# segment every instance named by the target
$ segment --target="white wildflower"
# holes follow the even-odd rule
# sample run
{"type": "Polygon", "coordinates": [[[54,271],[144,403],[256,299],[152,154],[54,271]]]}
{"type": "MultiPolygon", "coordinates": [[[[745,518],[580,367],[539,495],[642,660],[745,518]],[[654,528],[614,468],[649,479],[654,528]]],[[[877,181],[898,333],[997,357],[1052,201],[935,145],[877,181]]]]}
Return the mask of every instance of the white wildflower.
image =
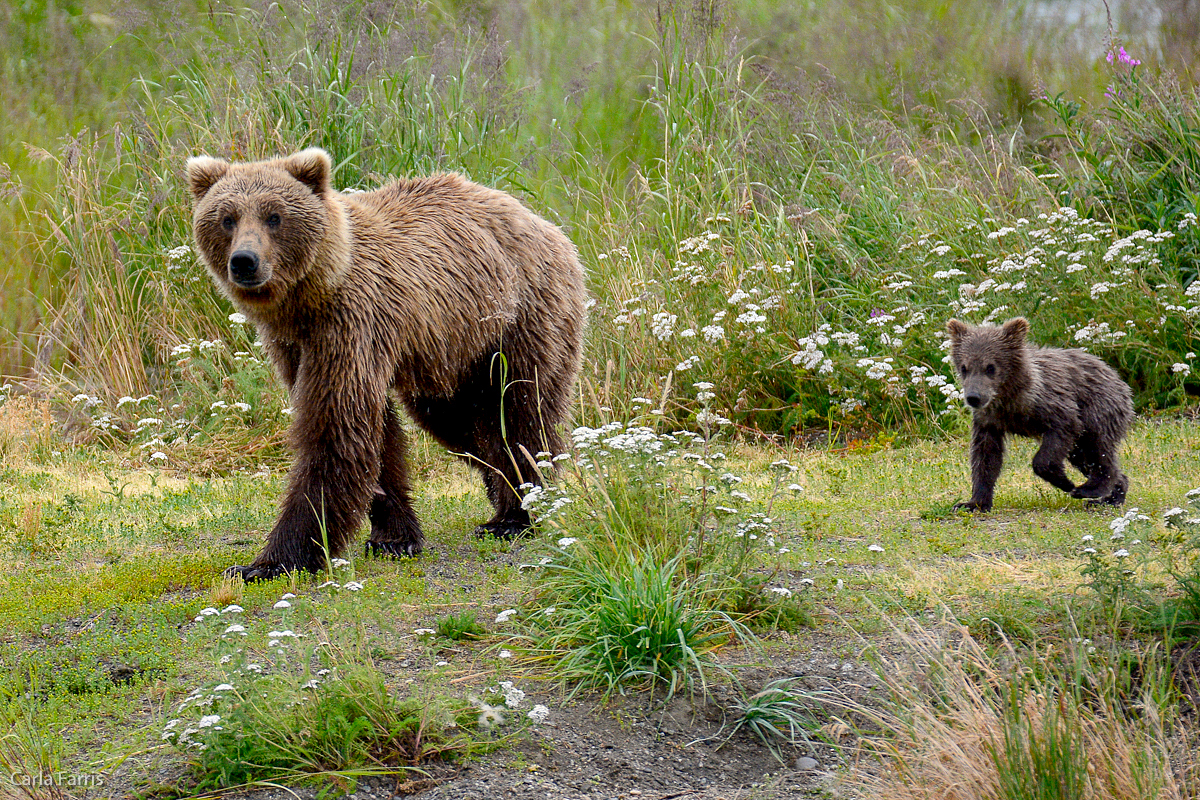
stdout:
{"type": "Polygon", "coordinates": [[[504,697],[506,706],[511,709],[518,708],[526,696],[525,692],[515,687],[512,681],[503,681],[499,683],[500,690],[504,697]]]}
{"type": "Polygon", "coordinates": [[[500,706],[492,706],[481,703],[479,707],[480,713],[477,721],[478,727],[486,730],[504,724],[505,720],[500,706]]]}

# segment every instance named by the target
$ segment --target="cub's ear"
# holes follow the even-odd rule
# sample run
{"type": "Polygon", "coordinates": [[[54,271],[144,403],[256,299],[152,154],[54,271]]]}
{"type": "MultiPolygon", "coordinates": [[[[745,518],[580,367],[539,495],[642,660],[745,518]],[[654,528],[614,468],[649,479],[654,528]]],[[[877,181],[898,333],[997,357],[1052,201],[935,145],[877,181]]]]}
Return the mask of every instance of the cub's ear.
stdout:
{"type": "Polygon", "coordinates": [[[958,344],[967,336],[971,329],[968,325],[956,319],[951,319],[947,324],[947,331],[950,337],[952,344],[958,344]]]}
{"type": "Polygon", "coordinates": [[[278,165],[298,181],[308,186],[313,193],[322,197],[331,191],[332,161],[326,150],[313,147],[279,160],[278,165]]]}
{"type": "Polygon", "coordinates": [[[1029,323],[1024,317],[1018,317],[1008,320],[1002,327],[1002,332],[1005,338],[1011,342],[1017,343],[1021,343],[1025,341],[1029,328],[1029,323]]]}
{"type": "Polygon", "coordinates": [[[224,177],[230,167],[229,162],[205,156],[196,156],[188,159],[186,163],[186,171],[191,190],[196,203],[203,198],[217,181],[224,177]]]}

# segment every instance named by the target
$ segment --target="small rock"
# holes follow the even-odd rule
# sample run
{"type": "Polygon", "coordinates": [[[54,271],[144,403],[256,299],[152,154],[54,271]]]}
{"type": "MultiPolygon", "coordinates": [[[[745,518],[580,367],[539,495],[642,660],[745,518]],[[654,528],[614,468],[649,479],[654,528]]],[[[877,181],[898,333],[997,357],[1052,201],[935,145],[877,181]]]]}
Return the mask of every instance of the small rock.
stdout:
{"type": "Polygon", "coordinates": [[[805,756],[797,758],[795,762],[795,769],[802,771],[810,771],[819,768],[819,762],[813,758],[805,756]]]}

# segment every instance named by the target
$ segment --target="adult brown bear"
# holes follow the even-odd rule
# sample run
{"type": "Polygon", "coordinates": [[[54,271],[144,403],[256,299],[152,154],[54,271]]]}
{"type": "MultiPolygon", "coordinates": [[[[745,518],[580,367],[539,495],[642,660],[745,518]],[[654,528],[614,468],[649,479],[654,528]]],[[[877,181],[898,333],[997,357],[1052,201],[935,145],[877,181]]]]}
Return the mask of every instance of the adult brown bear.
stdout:
{"type": "Polygon", "coordinates": [[[450,174],[396,181],[374,191],[346,195],[332,189],[330,156],[315,147],[281,159],[238,164],[203,156],[188,160],[187,173],[194,199],[194,239],[218,287],[253,323],[295,407],[290,440],[296,454],[281,512],[264,549],[250,565],[229,568],[247,580],[271,579],[286,571],[323,569],[326,555],[341,552],[367,513],[372,526],[366,552],[410,557],[423,549],[423,535],[409,496],[404,437],[390,390],[419,425],[479,469],[496,515],[475,532],[509,537],[530,527],[518,487],[538,480],[524,454],[562,451],[557,428],[566,421],[580,362],[585,315],[585,279],[574,248],[559,229],[526,209],[511,196],[450,174]]]}

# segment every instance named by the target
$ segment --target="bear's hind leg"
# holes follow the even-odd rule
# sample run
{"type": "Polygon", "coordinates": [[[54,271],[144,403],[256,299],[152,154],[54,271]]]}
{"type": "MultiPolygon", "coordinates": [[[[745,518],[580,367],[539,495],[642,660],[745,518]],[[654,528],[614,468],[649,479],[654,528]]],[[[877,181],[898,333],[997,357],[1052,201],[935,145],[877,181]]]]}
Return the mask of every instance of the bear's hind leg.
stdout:
{"type": "Polygon", "coordinates": [[[1115,487],[1121,474],[1113,454],[1102,452],[1094,435],[1086,433],[1077,440],[1071,454],[1071,462],[1087,477],[1086,481],[1071,492],[1072,497],[1094,500],[1106,498],[1115,491],[1115,487]]]}
{"type": "Polygon", "coordinates": [[[382,447],[379,484],[368,515],[371,523],[371,535],[365,545],[366,556],[413,557],[423,551],[423,536],[419,521],[411,503],[407,469],[407,442],[393,402],[389,399],[385,412],[383,449],[382,447]]]}
{"type": "Polygon", "coordinates": [[[522,484],[540,484],[537,472],[528,459],[545,450],[557,453],[558,441],[552,433],[541,431],[537,411],[538,397],[529,384],[515,383],[509,387],[503,406],[505,426],[502,431],[499,424],[501,409],[497,406],[494,416],[481,421],[477,429],[476,449],[484,463],[479,465],[488,496],[495,510],[493,518],[475,528],[475,534],[480,537],[513,538],[528,532],[532,524],[528,511],[522,505],[522,484]]]}
{"type": "Polygon", "coordinates": [[[1092,475],[1096,467],[1094,447],[1082,436],[1075,444],[1068,455],[1068,460],[1085,478],[1092,475]]]}
{"type": "Polygon", "coordinates": [[[476,527],[475,535],[511,538],[525,533],[531,526],[530,514],[522,507],[522,483],[538,483],[538,476],[522,450],[533,456],[546,448],[555,452],[561,446],[551,430],[566,416],[557,406],[547,403],[539,415],[539,395],[531,381],[515,379],[516,363],[507,371],[501,368],[505,363],[489,347],[460,378],[453,395],[449,398],[417,395],[404,397],[405,404],[415,420],[454,453],[460,454],[479,471],[489,500],[495,511],[491,520],[476,527]],[[543,417],[549,430],[544,435],[541,427],[543,417]]]}
{"type": "Polygon", "coordinates": [[[558,454],[565,449],[557,428],[567,420],[571,379],[560,373],[541,373],[526,364],[525,374],[538,375],[537,382],[526,380],[514,381],[509,385],[502,404],[505,424],[503,431],[499,428],[500,408],[477,428],[477,446],[485,461],[497,469],[483,469],[484,481],[495,510],[494,518],[476,528],[476,535],[512,538],[526,533],[532,526],[530,515],[522,504],[525,484],[541,485],[539,472],[531,461],[543,453],[558,454]]]}
{"type": "MultiPolygon", "coordinates": [[[[483,479],[489,498],[496,510],[492,519],[477,526],[474,532],[477,537],[484,537],[490,535],[496,538],[509,539],[522,535],[529,530],[532,524],[529,513],[522,507],[519,491],[519,484],[510,463],[510,469],[498,471],[483,467],[483,479]]],[[[507,453],[494,454],[492,461],[498,462],[508,458],[507,453]]],[[[531,466],[527,471],[533,471],[531,466]]]]}
{"type": "MultiPolygon", "coordinates": [[[[435,437],[451,452],[460,456],[479,471],[489,500],[496,510],[495,516],[488,522],[476,527],[475,532],[478,536],[493,535],[499,538],[510,538],[527,530],[530,524],[528,513],[521,507],[518,488],[522,480],[504,444],[500,422],[499,390],[487,380],[487,374],[485,370],[479,379],[464,381],[450,399],[421,396],[405,398],[406,407],[419,425],[435,437]],[[497,399],[491,400],[493,392],[497,399]]],[[[523,458],[519,450],[514,448],[513,456],[523,458]]],[[[503,433],[510,433],[513,429],[507,426],[503,433]]]]}
{"type": "Polygon", "coordinates": [[[1064,463],[1072,447],[1072,441],[1058,432],[1050,431],[1043,435],[1041,445],[1034,456],[1032,466],[1036,475],[1062,491],[1070,493],[1077,487],[1065,473],[1064,463]]]}
{"type": "Polygon", "coordinates": [[[1090,502],[1117,506],[1122,505],[1126,499],[1129,481],[1126,474],[1120,473],[1110,493],[1102,499],[1090,502]]]}

